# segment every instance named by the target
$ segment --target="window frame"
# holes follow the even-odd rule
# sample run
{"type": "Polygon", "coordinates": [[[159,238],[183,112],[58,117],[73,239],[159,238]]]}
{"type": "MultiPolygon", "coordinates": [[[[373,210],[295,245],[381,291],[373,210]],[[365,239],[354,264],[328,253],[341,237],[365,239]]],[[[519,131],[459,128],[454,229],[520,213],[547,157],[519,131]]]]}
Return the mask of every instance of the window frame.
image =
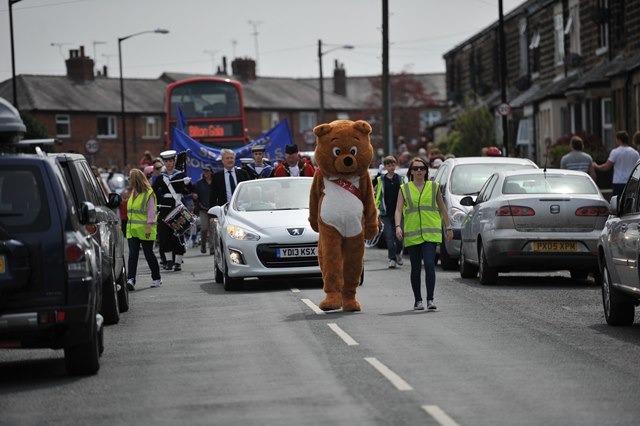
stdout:
{"type": "Polygon", "coordinates": [[[69,114],[55,114],[56,137],[61,138],[71,138],[71,118],[69,114]],[[67,133],[59,133],[59,126],[67,126],[67,133]],[[66,123],[64,120],[66,117],[66,123]]]}
{"type": "Polygon", "coordinates": [[[114,139],[118,137],[117,117],[113,115],[96,115],[96,137],[103,139],[114,139]],[[107,133],[104,134],[100,133],[101,129],[100,128],[100,120],[106,120],[107,133]]]}

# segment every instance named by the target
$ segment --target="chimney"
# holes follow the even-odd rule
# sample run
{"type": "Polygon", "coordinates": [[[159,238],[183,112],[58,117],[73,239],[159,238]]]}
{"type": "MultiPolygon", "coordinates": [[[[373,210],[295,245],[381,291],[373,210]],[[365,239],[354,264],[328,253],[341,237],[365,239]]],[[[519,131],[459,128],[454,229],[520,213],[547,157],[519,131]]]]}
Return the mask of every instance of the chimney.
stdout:
{"type": "Polygon", "coordinates": [[[247,58],[237,58],[232,61],[232,75],[237,76],[242,80],[246,81],[249,80],[256,80],[256,63],[254,60],[247,58]]]}
{"type": "Polygon", "coordinates": [[[334,93],[338,95],[345,96],[347,95],[346,74],[343,64],[339,64],[337,60],[335,60],[334,65],[334,93]]]}
{"type": "Polygon", "coordinates": [[[80,50],[74,49],[69,50],[69,59],[65,60],[67,71],[67,77],[75,81],[81,82],[94,80],[94,61],[90,58],[85,56],[84,51],[84,46],[80,46],[80,50]]]}

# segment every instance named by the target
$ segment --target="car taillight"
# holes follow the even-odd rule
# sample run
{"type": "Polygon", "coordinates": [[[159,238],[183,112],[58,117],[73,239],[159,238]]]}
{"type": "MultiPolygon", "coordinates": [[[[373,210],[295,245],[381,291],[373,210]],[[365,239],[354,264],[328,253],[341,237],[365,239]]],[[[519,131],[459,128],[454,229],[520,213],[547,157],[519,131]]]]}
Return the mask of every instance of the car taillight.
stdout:
{"type": "Polygon", "coordinates": [[[73,244],[68,244],[65,249],[65,260],[68,262],[78,262],[82,260],[84,256],[84,252],[83,248],[77,245],[73,244]]]}
{"type": "Polygon", "coordinates": [[[97,229],[97,225],[93,224],[87,224],[89,225],[85,225],[85,228],[90,235],[94,235],[96,233],[97,229]]]}
{"type": "Polygon", "coordinates": [[[577,216],[598,217],[603,216],[605,217],[609,215],[609,209],[604,206],[588,206],[579,208],[575,211],[575,215],[577,216]]]}
{"type": "Polygon", "coordinates": [[[536,212],[532,208],[524,206],[517,206],[505,205],[507,206],[502,206],[496,211],[496,216],[534,216],[536,212]]]}

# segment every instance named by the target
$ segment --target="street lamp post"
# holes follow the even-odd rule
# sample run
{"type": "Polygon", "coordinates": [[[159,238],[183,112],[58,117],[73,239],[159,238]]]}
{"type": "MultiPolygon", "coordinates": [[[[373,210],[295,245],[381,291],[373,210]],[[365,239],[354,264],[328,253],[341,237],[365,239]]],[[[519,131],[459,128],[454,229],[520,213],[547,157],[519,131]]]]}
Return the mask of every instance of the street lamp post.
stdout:
{"type": "Polygon", "coordinates": [[[352,49],[355,47],[351,45],[345,45],[337,46],[328,50],[323,52],[322,47],[322,40],[318,39],[318,51],[319,73],[319,91],[320,97],[319,120],[319,124],[324,123],[324,88],[323,67],[322,56],[332,51],[340,49],[352,49]]]}
{"type": "Polygon", "coordinates": [[[19,111],[19,108],[17,98],[17,91],[16,76],[15,67],[14,44],[13,29],[12,8],[13,4],[17,3],[22,0],[8,0],[10,30],[11,57],[12,77],[13,106],[19,111]]]}
{"type": "Polygon", "coordinates": [[[159,29],[143,31],[128,35],[127,36],[118,38],[118,47],[119,69],[120,100],[121,104],[121,117],[122,131],[123,153],[123,167],[126,167],[127,161],[127,144],[126,125],[125,108],[124,85],[122,63],[122,58],[121,45],[122,41],[126,40],[135,36],[147,33],[153,33],[166,34],[170,31],[166,29],[158,28],[159,29]]]}

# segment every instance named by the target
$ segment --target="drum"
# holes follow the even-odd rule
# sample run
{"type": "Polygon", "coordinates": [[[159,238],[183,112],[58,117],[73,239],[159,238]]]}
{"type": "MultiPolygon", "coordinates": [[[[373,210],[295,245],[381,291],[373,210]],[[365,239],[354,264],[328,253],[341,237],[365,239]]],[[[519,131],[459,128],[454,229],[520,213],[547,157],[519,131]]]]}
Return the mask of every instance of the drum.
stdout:
{"type": "Polygon", "coordinates": [[[195,223],[195,217],[183,204],[179,204],[164,218],[164,222],[171,228],[176,236],[181,236],[190,231],[192,224],[195,223]]]}

